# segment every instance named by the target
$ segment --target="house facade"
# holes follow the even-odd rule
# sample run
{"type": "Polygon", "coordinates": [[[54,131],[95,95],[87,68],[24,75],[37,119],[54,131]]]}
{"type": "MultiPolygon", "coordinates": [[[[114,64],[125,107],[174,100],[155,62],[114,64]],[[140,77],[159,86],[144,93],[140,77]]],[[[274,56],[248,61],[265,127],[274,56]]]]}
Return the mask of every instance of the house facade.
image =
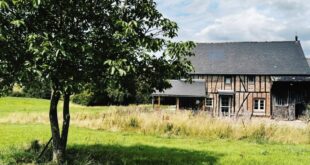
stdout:
{"type": "Polygon", "coordinates": [[[310,70],[299,40],[294,41],[268,42],[241,42],[219,43],[199,43],[194,51],[195,55],[190,58],[195,70],[191,75],[193,79],[193,83],[188,83],[182,80],[171,80],[172,87],[162,92],[157,91],[153,95],[154,103],[157,104],[166,100],[175,101],[177,109],[186,109],[191,105],[198,109],[206,111],[215,116],[232,116],[250,114],[254,116],[258,116],[289,119],[293,120],[306,113],[307,106],[310,102],[310,70]]]}

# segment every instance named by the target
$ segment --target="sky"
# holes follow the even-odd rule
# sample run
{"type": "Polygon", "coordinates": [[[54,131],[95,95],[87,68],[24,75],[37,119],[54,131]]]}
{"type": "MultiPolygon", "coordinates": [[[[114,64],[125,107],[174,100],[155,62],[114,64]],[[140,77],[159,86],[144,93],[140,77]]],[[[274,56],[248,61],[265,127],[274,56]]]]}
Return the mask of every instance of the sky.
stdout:
{"type": "Polygon", "coordinates": [[[157,9],[166,17],[178,23],[179,27],[179,35],[177,40],[182,41],[190,40],[197,42],[223,42],[246,41],[294,41],[296,33],[301,43],[306,56],[310,57],[310,2],[307,0],[154,0],[157,4],[157,9]]]}

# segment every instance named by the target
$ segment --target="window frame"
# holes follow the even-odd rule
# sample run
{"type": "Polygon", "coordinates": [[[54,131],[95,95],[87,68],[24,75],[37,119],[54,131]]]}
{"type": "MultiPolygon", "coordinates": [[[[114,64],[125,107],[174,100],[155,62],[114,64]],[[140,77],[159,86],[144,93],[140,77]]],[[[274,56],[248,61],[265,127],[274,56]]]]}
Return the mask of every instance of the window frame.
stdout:
{"type": "Polygon", "coordinates": [[[254,98],[253,101],[253,111],[256,112],[265,112],[266,110],[266,99],[264,98],[254,98]],[[258,101],[257,105],[257,109],[255,108],[256,106],[256,101],[258,101]],[[260,104],[263,102],[263,105],[260,104]],[[263,109],[260,108],[264,107],[263,108],[263,109]]]}
{"type": "Polygon", "coordinates": [[[205,102],[206,107],[213,107],[213,98],[209,98],[206,98],[206,104],[205,102]],[[209,102],[211,99],[211,104],[209,106],[208,103],[208,99],[209,99],[209,102]]]}

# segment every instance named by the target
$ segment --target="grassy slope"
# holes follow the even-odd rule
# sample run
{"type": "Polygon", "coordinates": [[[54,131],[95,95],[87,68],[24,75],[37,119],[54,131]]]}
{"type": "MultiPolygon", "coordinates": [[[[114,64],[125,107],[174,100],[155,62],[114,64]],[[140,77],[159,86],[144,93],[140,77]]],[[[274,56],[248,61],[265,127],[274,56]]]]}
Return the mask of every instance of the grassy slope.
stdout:
{"type": "MultiPolygon", "coordinates": [[[[272,144],[264,143],[260,144],[244,141],[234,141],[222,140],[208,141],[203,139],[191,138],[173,138],[141,135],[143,134],[100,131],[71,127],[69,138],[69,153],[77,156],[70,159],[71,163],[77,163],[73,161],[83,164],[85,160],[95,163],[109,161],[113,164],[185,164],[208,164],[212,163],[221,164],[310,164],[310,145],[290,145],[272,144]]],[[[12,152],[12,147],[23,148],[33,140],[37,139],[41,141],[46,142],[50,136],[49,125],[36,125],[0,124],[0,154],[5,155],[0,158],[4,158],[8,159],[8,153],[12,152]]],[[[48,112],[48,101],[35,99],[13,98],[0,98],[0,116],[7,114],[13,111],[18,112],[48,112]]],[[[86,108],[78,106],[73,106],[73,113],[76,111],[93,109],[96,111],[108,109],[106,107],[86,108]]]]}
{"type": "MultiPolygon", "coordinates": [[[[40,113],[48,113],[49,109],[49,100],[39,99],[30,98],[10,97],[3,97],[5,98],[0,98],[0,117],[4,117],[11,113],[33,113],[31,112],[40,113]]],[[[97,112],[101,111],[108,110],[108,108],[113,108],[113,106],[111,107],[104,106],[100,107],[87,107],[74,104],[70,104],[70,109],[71,113],[79,112],[84,111],[93,112],[97,112]]],[[[62,101],[60,101],[58,107],[60,110],[62,107],[62,101]]]]}

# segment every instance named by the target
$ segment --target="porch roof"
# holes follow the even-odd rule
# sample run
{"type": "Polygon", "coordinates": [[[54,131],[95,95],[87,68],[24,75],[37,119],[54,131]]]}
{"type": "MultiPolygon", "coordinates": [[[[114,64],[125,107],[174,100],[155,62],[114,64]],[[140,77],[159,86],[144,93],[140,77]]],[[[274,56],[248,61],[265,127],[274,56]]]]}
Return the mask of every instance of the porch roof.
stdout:
{"type": "Polygon", "coordinates": [[[160,92],[157,90],[151,95],[153,96],[174,97],[206,97],[206,92],[205,81],[203,80],[193,80],[192,83],[187,82],[183,80],[169,80],[170,84],[171,84],[171,88],[166,89],[162,92],[160,92]]]}

